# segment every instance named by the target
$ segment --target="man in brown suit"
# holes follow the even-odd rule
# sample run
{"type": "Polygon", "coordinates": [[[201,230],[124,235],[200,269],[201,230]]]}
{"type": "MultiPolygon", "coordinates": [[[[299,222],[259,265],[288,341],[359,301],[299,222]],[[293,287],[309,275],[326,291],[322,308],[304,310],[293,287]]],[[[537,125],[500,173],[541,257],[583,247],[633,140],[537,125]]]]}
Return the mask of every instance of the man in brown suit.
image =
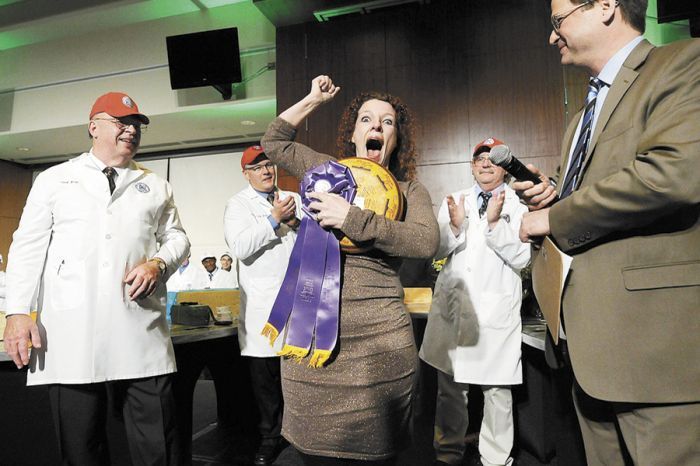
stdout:
{"type": "Polygon", "coordinates": [[[658,49],[642,38],[647,0],[551,0],[553,29],[549,42],[559,48],[562,63],[583,67],[593,79],[585,109],[572,121],[565,134],[557,188],[533,167],[544,183],[518,182],[514,186],[533,210],[522,218],[521,239],[530,242],[548,234],[574,260],[563,297],[563,319],[568,351],[576,382],[574,398],[589,465],[624,465],[623,450],[627,450],[635,465],[697,465],[700,460],[700,273],[700,40],[680,41],[658,49]]]}

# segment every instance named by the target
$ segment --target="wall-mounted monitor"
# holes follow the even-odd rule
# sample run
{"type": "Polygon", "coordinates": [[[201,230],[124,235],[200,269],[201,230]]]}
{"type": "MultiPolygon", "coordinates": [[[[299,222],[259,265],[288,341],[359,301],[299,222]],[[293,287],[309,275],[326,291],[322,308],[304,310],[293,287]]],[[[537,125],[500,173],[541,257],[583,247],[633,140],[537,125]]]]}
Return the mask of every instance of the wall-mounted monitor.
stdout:
{"type": "Polygon", "coordinates": [[[199,32],[166,37],[166,41],[171,85],[172,89],[181,89],[206,86],[222,87],[241,81],[241,71],[240,56],[237,27],[199,32]]]}
{"type": "Polygon", "coordinates": [[[700,0],[657,0],[657,16],[659,24],[660,23],[695,18],[700,18],[700,0]]]}

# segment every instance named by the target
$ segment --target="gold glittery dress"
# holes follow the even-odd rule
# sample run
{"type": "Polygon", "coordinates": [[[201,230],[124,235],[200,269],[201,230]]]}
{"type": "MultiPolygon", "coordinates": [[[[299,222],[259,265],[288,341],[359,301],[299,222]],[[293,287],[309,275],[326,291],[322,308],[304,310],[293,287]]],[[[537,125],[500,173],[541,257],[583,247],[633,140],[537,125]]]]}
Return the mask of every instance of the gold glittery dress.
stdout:
{"type": "MultiPolygon", "coordinates": [[[[284,397],[283,436],[295,447],[306,454],[366,460],[378,460],[395,456],[408,440],[414,378],[418,362],[410,318],[403,305],[403,290],[397,273],[402,257],[431,258],[438,248],[439,234],[429,195],[424,187],[416,181],[398,183],[406,198],[406,215],[404,221],[393,221],[367,210],[351,207],[341,230],[353,241],[374,241],[374,249],[364,254],[342,254],[343,263],[339,338],[335,354],[327,365],[320,369],[308,367],[308,357],[300,364],[288,359],[282,362],[282,382],[284,397]]],[[[262,141],[265,152],[271,160],[299,178],[309,169],[332,158],[327,155],[318,153],[301,144],[293,142],[297,130],[283,119],[277,118],[269,127],[262,141]]]]}

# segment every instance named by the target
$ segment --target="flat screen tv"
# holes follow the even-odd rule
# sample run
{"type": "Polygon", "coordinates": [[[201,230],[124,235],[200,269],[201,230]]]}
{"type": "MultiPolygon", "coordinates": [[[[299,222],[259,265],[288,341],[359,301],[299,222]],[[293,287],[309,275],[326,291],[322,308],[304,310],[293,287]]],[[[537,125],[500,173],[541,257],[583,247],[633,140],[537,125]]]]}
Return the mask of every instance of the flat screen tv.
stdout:
{"type": "Polygon", "coordinates": [[[657,0],[657,14],[658,22],[661,23],[700,17],[700,0],[657,0]]]}
{"type": "Polygon", "coordinates": [[[241,81],[240,56],[237,27],[199,32],[166,37],[166,41],[171,85],[172,89],[181,89],[206,86],[226,85],[241,81]]]}

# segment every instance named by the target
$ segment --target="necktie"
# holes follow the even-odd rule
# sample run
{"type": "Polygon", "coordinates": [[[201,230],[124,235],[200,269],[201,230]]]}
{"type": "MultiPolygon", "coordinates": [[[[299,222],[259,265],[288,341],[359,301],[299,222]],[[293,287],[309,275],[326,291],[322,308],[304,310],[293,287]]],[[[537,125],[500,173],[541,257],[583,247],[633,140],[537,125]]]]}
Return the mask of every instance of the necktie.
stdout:
{"type": "Polygon", "coordinates": [[[267,195],[267,201],[272,205],[274,205],[274,191],[267,195]]]}
{"type": "Polygon", "coordinates": [[[482,200],[482,204],[479,208],[479,217],[483,217],[487,209],[489,200],[492,196],[492,193],[488,192],[481,192],[480,191],[479,196],[482,200]]]}
{"type": "Polygon", "coordinates": [[[213,278],[214,274],[215,273],[211,272],[209,274],[209,280],[212,281],[213,281],[213,278]]]}
{"type": "Polygon", "coordinates": [[[115,169],[111,167],[106,167],[103,171],[108,180],[110,192],[112,195],[115,189],[115,180],[114,180],[116,173],[115,169]]]}
{"type": "Polygon", "coordinates": [[[601,86],[602,82],[596,78],[592,78],[589,83],[588,92],[586,97],[584,114],[578,139],[572,155],[571,162],[559,195],[560,199],[566,197],[572,193],[577,180],[580,174],[581,166],[587,152],[592,130],[592,124],[597,96],[601,86]]]}

